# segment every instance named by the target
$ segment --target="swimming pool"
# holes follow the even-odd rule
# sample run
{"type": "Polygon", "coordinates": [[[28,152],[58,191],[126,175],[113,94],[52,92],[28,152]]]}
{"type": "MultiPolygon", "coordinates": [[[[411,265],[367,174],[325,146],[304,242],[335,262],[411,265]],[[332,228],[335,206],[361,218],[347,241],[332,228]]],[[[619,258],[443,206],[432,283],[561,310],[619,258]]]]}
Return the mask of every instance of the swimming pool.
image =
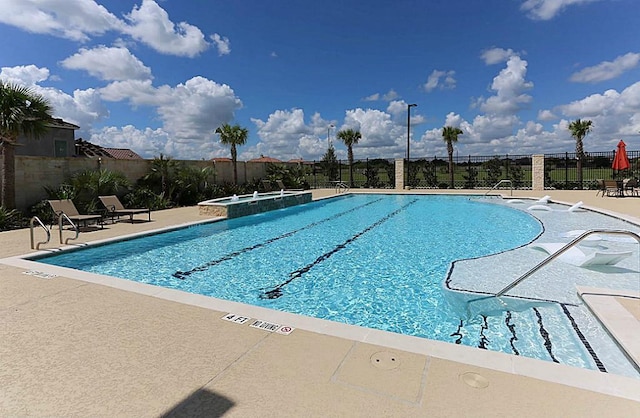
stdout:
{"type": "Polygon", "coordinates": [[[523,308],[492,315],[464,316],[465,305],[455,297],[455,290],[470,290],[452,280],[452,267],[463,260],[482,260],[491,255],[499,256],[520,248],[545,232],[542,221],[525,212],[495,203],[500,199],[472,199],[458,196],[375,195],[352,195],[270,213],[202,225],[137,239],[64,253],[38,261],[251,304],[330,320],[569,364],[574,366],[618,372],[633,369],[594,319],[585,318],[584,308],[573,302],[561,304],[547,298],[533,302],[523,308]],[[601,348],[607,355],[593,355],[593,346],[601,348]],[[582,324],[576,327],[576,316],[582,324]]]}

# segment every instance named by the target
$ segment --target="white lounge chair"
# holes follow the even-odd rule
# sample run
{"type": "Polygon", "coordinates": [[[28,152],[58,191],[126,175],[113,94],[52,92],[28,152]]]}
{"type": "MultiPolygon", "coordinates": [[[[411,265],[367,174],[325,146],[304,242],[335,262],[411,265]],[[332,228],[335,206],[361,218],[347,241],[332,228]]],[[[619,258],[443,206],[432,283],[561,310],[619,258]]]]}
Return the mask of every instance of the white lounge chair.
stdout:
{"type": "MultiPolygon", "coordinates": [[[[560,255],[559,254],[558,259],[566,263],[581,267],[590,267],[608,265],[614,265],[625,258],[631,256],[634,252],[608,252],[606,253],[597,251],[586,255],[580,248],[573,246],[560,255]]],[[[537,250],[540,250],[549,254],[554,254],[566,245],[566,243],[533,243],[530,247],[537,250]]]]}
{"type": "Polygon", "coordinates": [[[580,201],[575,204],[567,209],[554,210],[554,209],[546,205],[542,204],[533,205],[527,208],[527,210],[532,211],[538,210],[541,211],[546,211],[551,212],[549,211],[566,212],[574,212],[581,208],[581,207],[583,203],[584,202],[580,201]]]}
{"type": "MultiPolygon", "coordinates": [[[[582,241],[609,241],[626,243],[637,244],[636,239],[630,236],[623,236],[608,234],[592,234],[587,237],[582,241]]],[[[573,239],[587,231],[585,230],[572,230],[560,235],[564,237],[573,239]]]]}
{"type": "MultiPolygon", "coordinates": [[[[530,203],[530,201],[522,199],[511,199],[507,201],[507,203],[514,204],[519,204],[530,203]]],[[[534,203],[539,204],[545,204],[549,202],[550,197],[549,195],[545,195],[545,196],[535,201],[534,202],[534,203]]]]}

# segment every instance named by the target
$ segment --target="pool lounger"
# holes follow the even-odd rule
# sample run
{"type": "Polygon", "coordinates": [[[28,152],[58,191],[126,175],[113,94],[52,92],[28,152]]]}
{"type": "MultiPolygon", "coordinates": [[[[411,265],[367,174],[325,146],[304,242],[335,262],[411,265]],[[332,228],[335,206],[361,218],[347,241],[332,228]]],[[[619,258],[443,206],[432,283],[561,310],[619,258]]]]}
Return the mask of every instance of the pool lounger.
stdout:
{"type": "MultiPolygon", "coordinates": [[[[541,198],[536,201],[534,201],[534,203],[539,204],[545,204],[549,203],[550,196],[549,195],[545,195],[545,196],[541,198]]],[[[507,203],[514,204],[518,204],[531,203],[527,200],[519,199],[511,199],[507,201],[507,203]]]]}
{"type": "MultiPolygon", "coordinates": [[[[605,253],[596,251],[588,255],[576,246],[570,248],[558,257],[558,259],[569,264],[581,267],[589,267],[607,265],[615,265],[620,261],[632,255],[632,251],[626,252],[609,252],[605,253]]],[[[531,245],[531,248],[543,251],[549,254],[554,254],[567,244],[565,243],[536,243],[531,245]]]]}
{"type": "Polygon", "coordinates": [[[569,212],[574,212],[581,208],[581,207],[583,203],[584,202],[580,201],[575,204],[569,208],[565,210],[563,209],[559,210],[555,210],[548,206],[539,204],[537,205],[533,205],[527,208],[527,210],[532,211],[538,210],[543,211],[569,212]]]}

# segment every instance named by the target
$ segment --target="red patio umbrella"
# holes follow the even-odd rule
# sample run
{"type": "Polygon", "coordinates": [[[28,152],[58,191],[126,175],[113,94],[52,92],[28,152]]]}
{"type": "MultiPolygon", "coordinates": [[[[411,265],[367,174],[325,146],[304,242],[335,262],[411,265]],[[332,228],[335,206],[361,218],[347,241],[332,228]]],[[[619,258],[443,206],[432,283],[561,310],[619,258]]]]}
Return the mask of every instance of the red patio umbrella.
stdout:
{"type": "Polygon", "coordinates": [[[612,166],[613,170],[621,171],[629,168],[630,166],[626,150],[626,145],[624,141],[620,140],[617,146],[617,150],[614,157],[612,166]]]}

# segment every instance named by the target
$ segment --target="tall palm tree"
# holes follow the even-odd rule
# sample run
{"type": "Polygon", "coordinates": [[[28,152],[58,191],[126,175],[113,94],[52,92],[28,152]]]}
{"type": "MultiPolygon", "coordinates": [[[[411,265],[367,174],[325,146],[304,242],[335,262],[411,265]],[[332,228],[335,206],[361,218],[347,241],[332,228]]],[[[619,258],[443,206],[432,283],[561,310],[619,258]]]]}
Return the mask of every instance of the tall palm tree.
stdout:
{"type": "Polygon", "coordinates": [[[584,152],[583,139],[591,129],[592,125],[592,120],[583,120],[577,119],[568,125],[568,128],[572,135],[576,140],[576,147],[577,169],[578,183],[581,190],[582,188],[583,180],[583,176],[582,169],[584,157],[585,157],[584,152]]]}
{"type": "Polygon", "coordinates": [[[453,189],[454,187],[454,180],[453,157],[453,143],[456,143],[458,140],[458,136],[463,134],[463,131],[459,127],[444,126],[442,132],[443,140],[446,141],[449,160],[449,172],[450,188],[453,189]]]}
{"type": "Polygon", "coordinates": [[[2,182],[0,193],[0,205],[10,209],[15,209],[15,147],[21,134],[35,138],[42,136],[48,128],[48,123],[52,118],[52,108],[48,100],[26,87],[6,82],[0,81],[0,153],[3,159],[2,182]]]}
{"type": "Polygon", "coordinates": [[[337,133],[337,138],[341,140],[347,147],[348,151],[348,155],[350,178],[350,187],[354,187],[353,178],[353,162],[354,160],[352,147],[361,139],[361,133],[358,131],[349,128],[349,129],[342,130],[337,133]]]}
{"type": "Polygon", "coordinates": [[[233,168],[234,183],[237,184],[237,153],[236,146],[243,145],[246,143],[248,136],[248,130],[237,125],[231,126],[226,123],[216,129],[214,132],[220,136],[220,142],[226,145],[230,145],[233,168]]]}

